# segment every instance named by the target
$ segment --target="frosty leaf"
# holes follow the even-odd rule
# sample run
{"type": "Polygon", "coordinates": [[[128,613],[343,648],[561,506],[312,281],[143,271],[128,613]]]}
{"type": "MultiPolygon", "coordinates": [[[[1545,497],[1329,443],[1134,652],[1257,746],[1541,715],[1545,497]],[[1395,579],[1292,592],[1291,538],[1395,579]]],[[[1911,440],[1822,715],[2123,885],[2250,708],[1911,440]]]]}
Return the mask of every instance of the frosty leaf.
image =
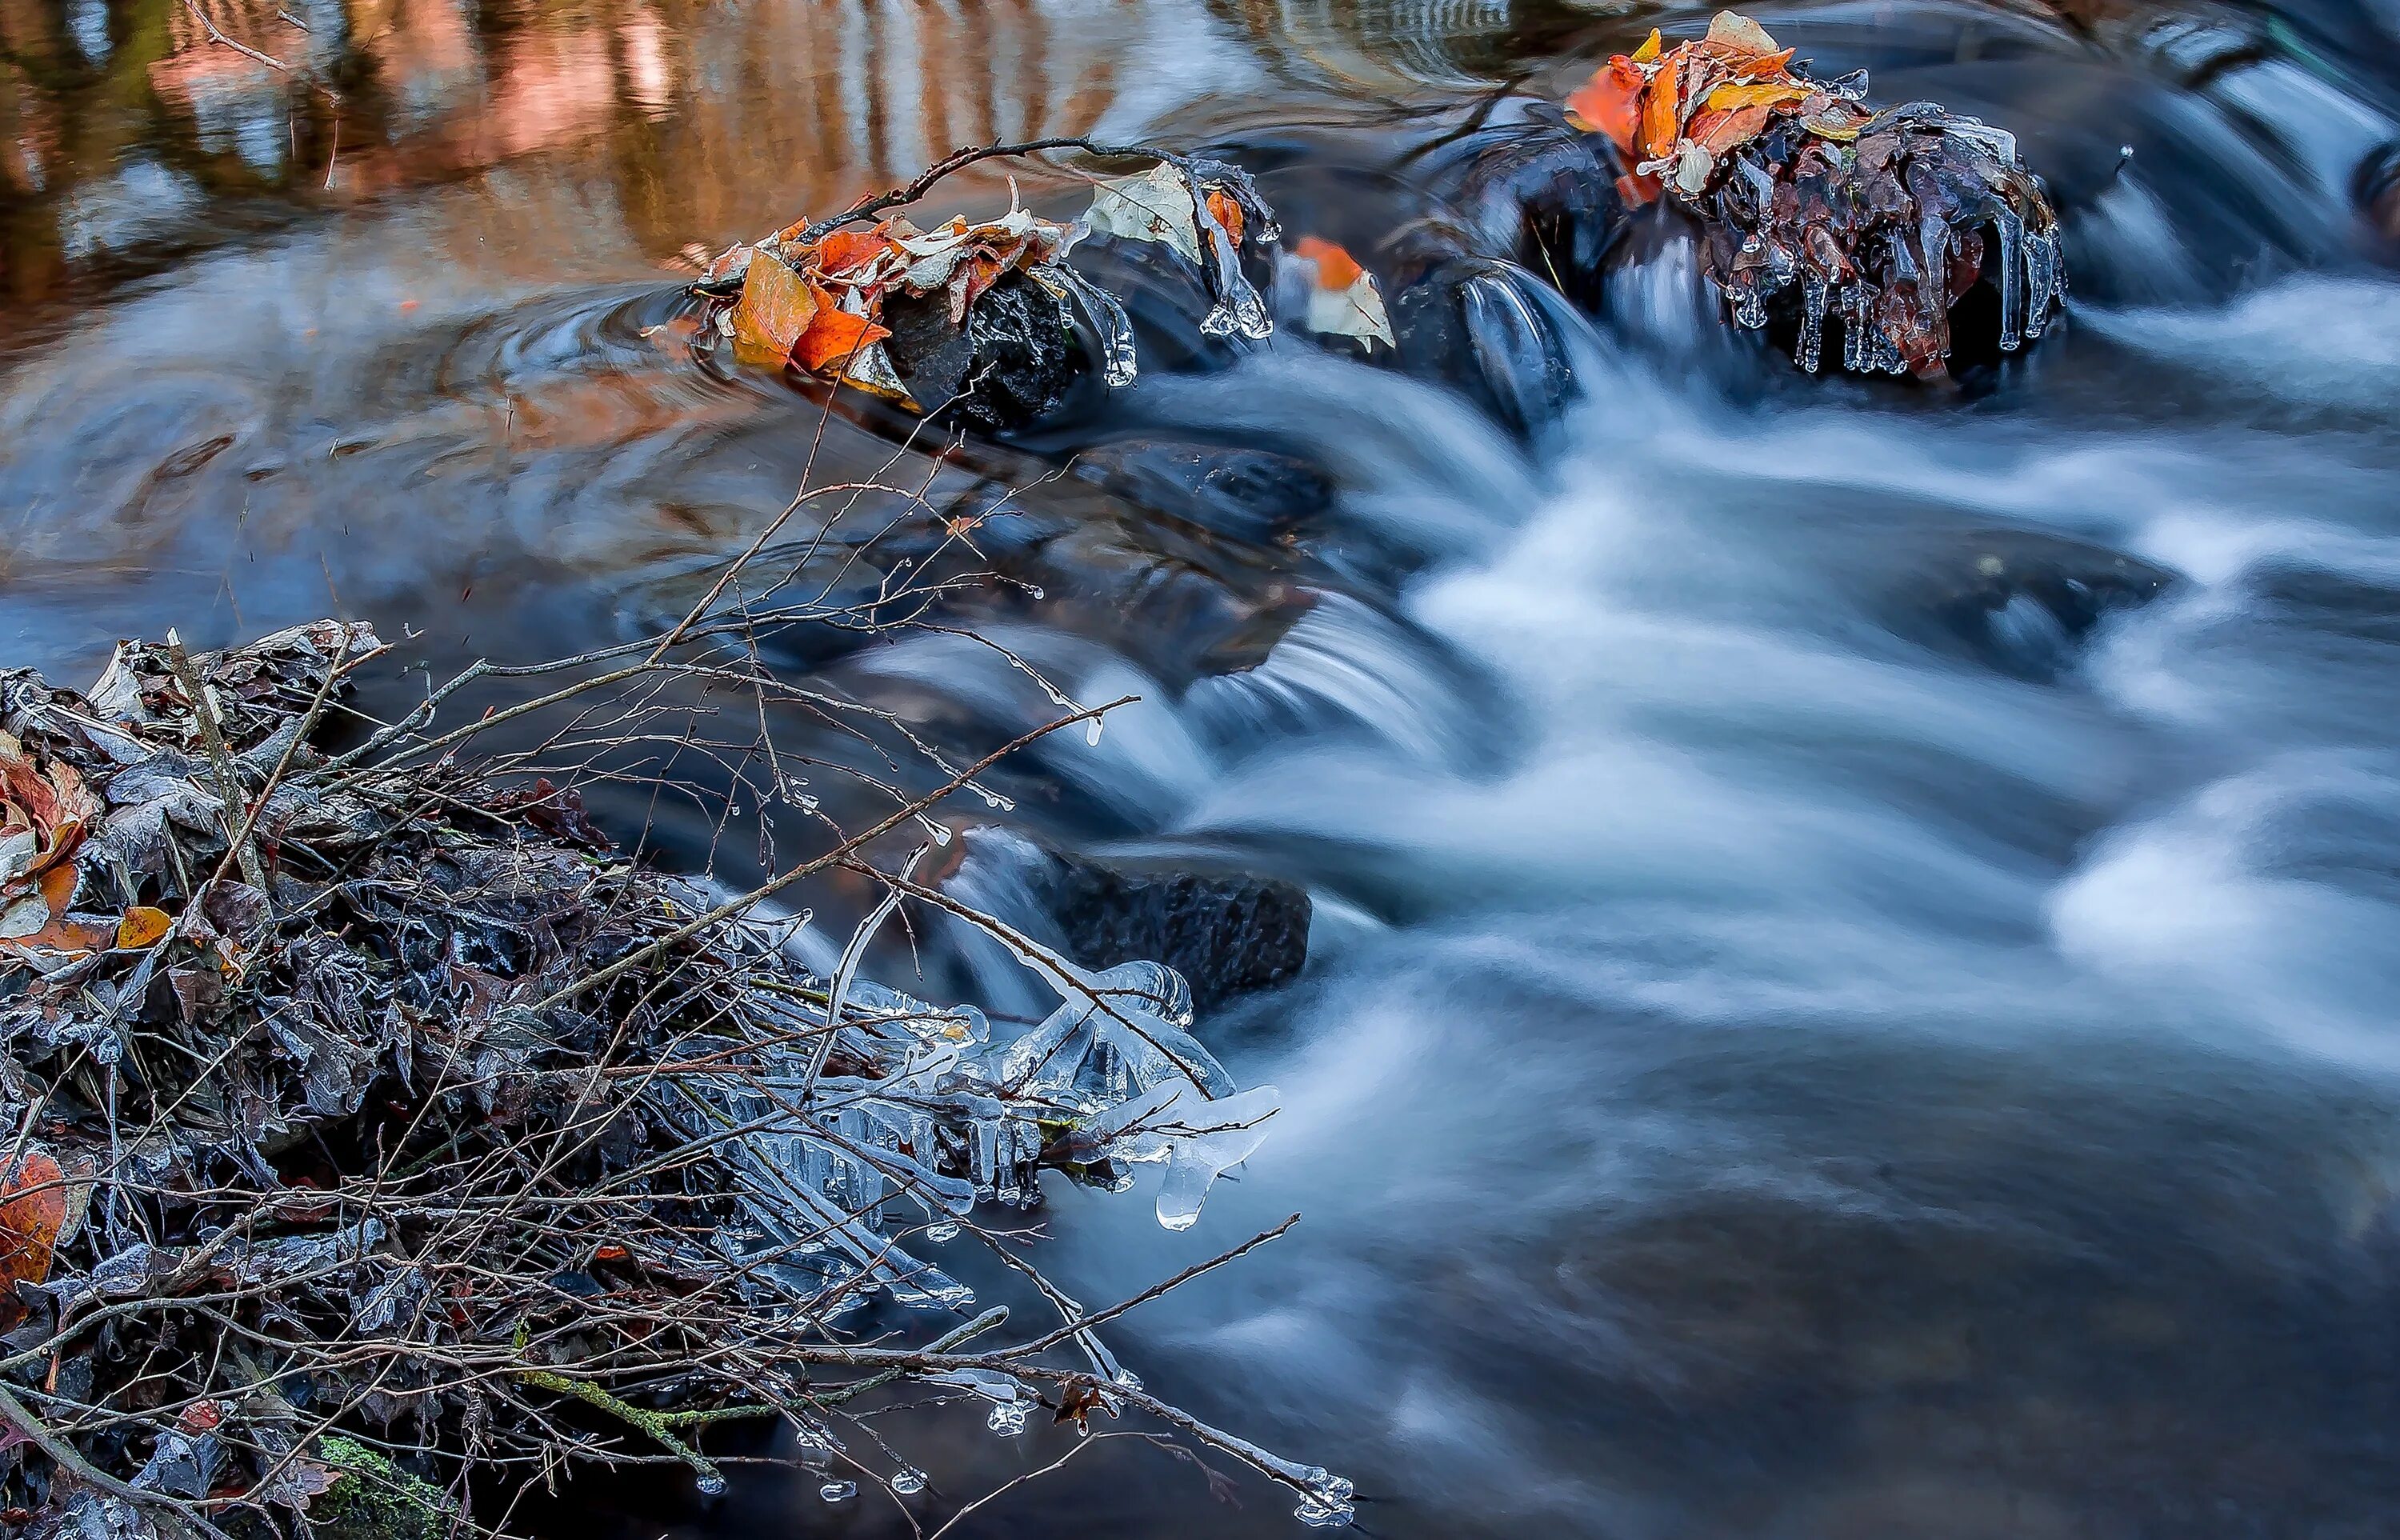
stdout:
{"type": "Polygon", "coordinates": [[[143,949],[155,945],[171,931],[174,920],[162,910],[152,906],[140,906],[128,909],[118,924],[115,944],[118,949],[143,949]]]}
{"type": "Polygon", "coordinates": [[[44,1282],[49,1272],[58,1237],[67,1219],[68,1203],[65,1176],[54,1158],[42,1150],[30,1150],[0,1188],[0,1298],[13,1302],[14,1286],[20,1283],[44,1282]]]}
{"type": "Polygon", "coordinates": [[[1142,173],[1098,182],[1085,223],[1093,232],[1125,239],[1163,243],[1197,267],[1205,267],[1192,191],[1180,169],[1162,161],[1142,173]]]}
{"type": "Polygon", "coordinates": [[[1353,336],[1370,346],[1378,340],[1386,346],[1396,345],[1385,308],[1375,281],[1342,246],[1311,236],[1293,243],[1293,254],[1315,265],[1316,279],[1309,293],[1308,329],[1315,334],[1353,336]]]}

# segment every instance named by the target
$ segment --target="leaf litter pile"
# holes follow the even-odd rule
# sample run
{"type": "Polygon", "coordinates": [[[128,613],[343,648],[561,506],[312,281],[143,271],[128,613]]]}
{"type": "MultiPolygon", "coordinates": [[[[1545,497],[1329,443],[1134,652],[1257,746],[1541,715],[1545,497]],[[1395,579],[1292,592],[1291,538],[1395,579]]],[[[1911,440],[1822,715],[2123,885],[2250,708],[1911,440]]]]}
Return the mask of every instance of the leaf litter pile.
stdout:
{"type": "Polygon", "coordinates": [[[663,1462],[721,1490],[705,1435],[718,1421],[771,1419],[834,1492],[865,1479],[912,1494],[929,1481],[848,1418],[892,1381],[976,1409],[995,1432],[1125,1414],[1283,1485],[1314,1523],[1347,1521],[1348,1483],[1209,1427],[1144,1391],[1100,1341],[1101,1320],[1043,1283],[1056,1322],[1013,1332],[942,1264],[967,1254],[1032,1275],[1016,1243],[976,1226],[978,1206],[1037,1206],[1040,1173],[1121,1190],[1137,1164],[1161,1164],[1160,1221],[1188,1227],[1215,1178],[1258,1144],[1276,1094],[1239,1088],[1194,1038],[1183,980],[1150,962],[1090,973],[977,916],[1062,998],[1039,1025],[995,1026],[972,1006],[934,1007],[857,976],[866,940],[906,894],[966,916],[947,897],[866,864],[867,836],[917,825],[942,794],[974,787],[975,766],[754,893],[727,897],[615,853],[574,791],[458,757],[481,724],[429,740],[430,708],[335,753],[332,725],[359,739],[348,682],[385,650],[366,626],[322,621],[222,653],[127,644],[89,693],[0,673],[7,898],[0,950],[0,1102],[8,1138],[0,1175],[0,1525],[39,1536],[280,1535],[375,1512],[377,1534],[443,1533],[473,1518],[463,1470],[532,1482],[580,1463],[663,1462]],[[830,978],[792,961],[786,923],[754,917],[764,893],[836,865],[890,886],[830,978]]]}
{"type": "Polygon", "coordinates": [[[1865,73],[1820,82],[1793,68],[1792,55],[1752,20],[1720,11],[1704,37],[1666,48],[1656,30],[1635,54],[1615,56],[1565,102],[1572,122],[1613,140],[1630,170],[1626,191],[1638,202],[1667,194],[1703,223],[1707,266],[1739,326],[1766,327],[1772,301],[1798,299],[1797,362],[1810,373],[1820,369],[1828,314],[1840,320],[1844,369],[1941,377],[1952,353],[1951,310],[1985,273],[1999,294],[1998,348],[2008,352],[2040,335],[2066,287],[2056,219],[2038,181],[2021,165],[2012,135],[1923,101],[1876,110],[1864,105],[1865,73]]]}
{"type": "MultiPolygon", "coordinates": [[[[921,414],[956,406],[973,426],[997,429],[1033,421],[1056,410],[1075,379],[1094,367],[1110,388],[1130,385],[1139,374],[1133,331],[1121,300],[1077,271],[1067,258],[1088,237],[1152,244],[1178,259],[1198,279],[1209,307],[1199,322],[1202,334],[1261,340],[1275,330],[1268,304],[1244,266],[1281,241],[1276,221],[1246,172],[1225,162],[1060,137],[957,152],[907,187],[866,200],[828,220],[798,222],[756,243],[737,243],[716,257],[693,290],[703,303],[702,330],[730,340],[736,359],[862,390],[921,414]],[[1073,148],[1104,159],[1150,159],[1145,171],[1096,181],[1088,211],[1072,225],[1049,221],[1013,205],[1002,218],[978,223],[958,214],[926,231],[894,210],[924,195],[939,179],[980,160],[1073,148]]],[[[1394,342],[1377,283],[1339,245],[1307,237],[1294,246],[1292,268],[1308,281],[1302,320],[1309,332],[1389,347],[1394,342]]]]}

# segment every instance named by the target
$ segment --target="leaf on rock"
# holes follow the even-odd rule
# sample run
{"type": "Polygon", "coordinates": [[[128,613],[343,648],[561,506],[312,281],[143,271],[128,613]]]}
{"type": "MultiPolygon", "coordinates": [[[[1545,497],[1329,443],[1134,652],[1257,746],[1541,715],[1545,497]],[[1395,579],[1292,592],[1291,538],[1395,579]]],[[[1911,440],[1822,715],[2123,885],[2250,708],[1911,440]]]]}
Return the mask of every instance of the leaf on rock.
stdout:
{"type": "Polygon", "coordinates": [[[1624,166],[1618,187],[1630,202],[1645,202],[1667,190],[1702,224],[1707,266],[1740,326],[1766,327],[1770,297],[1796,292],[1800,320],[1794,354],[1804,369],[1817,370],[1828,316],[1840,328],[1844,368],[1938,376],[1951,350],[1949,313],[1966,289],[1989,274],[2000,299],[1999,348],[2005,352],[2041,334],[2066,286],[2055,216],[2039,182],[2020,164],[2011,134],[1922,102],[1876,112],[1862,104],[1864,73],[1824,81],[1791,69],[1793,55],[1754,21],[1729,11],[1717,13],[1704,37],[1667,48],[1656,31],[1636,54],[1614,56],[1565,102],[1569,120],[1616,143],[1624,166]],[[1996,268],[1985,262],[1986,231],[2000,248],[1996,268]]]}
{"type": "Polygon", "coordinates": [[[779,366],[792,359],[797,344],[812,324],[818,307],[817,290],[776,254],[760,250],[750,262],[740,299],[731,314],[737,356],[742,361],[779,366]]]}
{"type": "Polygon", "coordinates": [[[1693,142],[1712,157],[1722,157],[1754,139],[1765,128],[1770,118],[1770,109],[1765,105],[1744,105],[1724,113],[1704,126],[1697,117],[1693,127],[1693,142]]]}
{"type": "Polygon", "coordinates": [[[891,335],[890,330],[862,315],[842,310],[825,290],[809,285],[814,307],[810,320],[789,349],[790,356],[804,369],[816,374],[832,365],[849,365],[864,348],[891,335]]]}
{"type": "Polygon", "coordinates": [[[1711,20],[1704,40],[1754,56],[1773,54],[1778,49],[1775,41],[1756,21],[1728,10],[1717,12],[1711,20]]]}
{"type": "Polygon", "coordinates": [[[1164,244],[1198,267],[1205,262],[1190,185],[1178,166],[1163,161],[1144,172],[1098,182],[1085,223],[1090,231],[1122,238],[1164,244]]]}

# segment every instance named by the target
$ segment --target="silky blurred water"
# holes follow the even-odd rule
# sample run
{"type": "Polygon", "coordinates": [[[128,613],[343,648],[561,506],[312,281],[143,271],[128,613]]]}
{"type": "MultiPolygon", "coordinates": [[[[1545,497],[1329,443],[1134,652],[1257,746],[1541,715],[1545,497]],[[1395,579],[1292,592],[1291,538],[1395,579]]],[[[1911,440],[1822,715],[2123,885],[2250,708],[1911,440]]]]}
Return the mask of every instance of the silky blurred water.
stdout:
{"type": "MultiPolygon", "coordinates": [[[[1679,238],[1645,231],[1568,346],[1583,398],[1530,449],[1440,390],[1281,341],[1227,375],[1147,381],[1122,409],[1148,430],[1290,447],[1333,472],[1334,503],[1286,541],[1157,535],[1137,507],[1041,491],[1076,529],[1043,599],[994,614],[995,634],[1089,700],[1140,693],[1097,745],[1046,746],[1014,820],[1065,846],[1235,865],[1307,883],[1318,906],[1307,974],[1201,1024],[1239,1078],[1282,1087],[1274,1136],[1186,1235],[1156,1230],[1145,1204],[1058,1191],[1047,1261],[1088,1302],[1129,1293],[1299,1210],[1293,1234],[1123,1322],[1120,1353],[1206,1416],[1353,1477],[1378,1536],[2378,1536],[2400,1531],[2400,294],[2351,195],[2359,161],[2394,133],[2393,37],[2379,11],[1857,4],[1763,11],[1807,55],[2005,122],[2062,194],[2077,293],[2062,334],[1968,393],[1804,378],[1722,326],[1679,238]],[[2083,636],[2031,596],[2046,574],[2169,579],[2083,636]],[[1212,614],[1264,614],[1299,590],[1311,604],[1253,669],[1203,667],[1212,614]],[[1166,617],[1132,600],[1168,570],[1209,596],[1166,617]]],[[[650,625],[784,504],[806,463],[814,408],[767,382],[712,380],[661,340],[681,255],[851,197],[963,140],[1045,129],[1197,136],[1448,102],[1520,66],[1537,89],[1657,19],[1551,6],[1082,4],[319,5],[281,39],[340,87],[340,101],[191,44],[171,7],[0,4],[9,334],[0,382],[1,634],[8,658],[76,675],[135,630],[228,638],[328,611],[371,616],[432,663],[542,658],[650,625]]],[[[1297,1533],[1274,1493],[1220,1504],[1190,1468],[1118,1439],[970,1518],[964,1533],[1297,1533]]],[[[815,660],[826,682],[984,743],[1043,708],[1007,660],[944,636],[815,660]]],[[[626,1532],[908,1533],[897,1506],[762,1477],[713,1511],[640,1504],[626,1532]]],[[[910,1501],[929,1520],[1072,1444],[1055,1429],[1002,1440],[973,1423],[885,1434],[936,1486],[910,1501]]],[[[1029,979],[965,947],[927,985],[1039,1007],[1029,979]]],[[[839,428],[819,469],[874,463],[881,442],[839,428]]]]}

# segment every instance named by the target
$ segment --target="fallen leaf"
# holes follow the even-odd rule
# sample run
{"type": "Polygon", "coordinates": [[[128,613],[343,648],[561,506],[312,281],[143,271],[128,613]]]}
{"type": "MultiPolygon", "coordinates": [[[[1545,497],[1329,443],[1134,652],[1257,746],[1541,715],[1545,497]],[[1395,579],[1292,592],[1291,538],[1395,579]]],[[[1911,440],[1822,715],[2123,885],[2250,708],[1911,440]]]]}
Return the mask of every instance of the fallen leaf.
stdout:
{"type": "Polygon", "coordinates": [[[1338,291],[1347,289],[1361,276],[1363,269],[1343,246],[1316,237],[1304,237],[1294,242],[1292,249],[1295,255],[1316,264],[1319,288],[1338,291]]]}
{"type": "Polygon", "coordinates": [[[1772,114],[1766,105],[1746,105],[1724,113],[1704,129],[1697,117],[1692,129],[1693,142],[1711,156],[1721,157],[1753,139],[1764,130],[1772,114]]]}
{"type": "Polygon", "coordinates": [[[846,273],[874,261],[892,247],[884,225],[870,230],[839,229],[829,233],[817,243],[814,252],[814,266],[825,275],[846,273]]]}
{"type": "Polygon", "coordinates": [[[762,250],[755,254],[746,272],[741,297],[732,313],[736,355],[743,361],[779,366],[792,357],[797,344],[811,324],[818,309],[818,292],[779,255],[762,250]]]}
{"type": "Polygon", "coordinates": [[[1570,120],[1582,129],[1606,134],[1628,157],[1632,154],[1642,114],[1642,99],[1648,81],[1639,66],[1625,55],[1616,55],[1564,102],[1570,120]]]}
{"type": "Polygon", "coordinates": [[[1754,20],[1728,10],[1714,14],[1705,36],[1705,41],[1736,49],[1752,56],[1769,55],[1777,51],[1777,45],[1770,35],[1754,20]]]}
{"type": "Polygon", "coordinates": [[[1793,81],[1766,81],[1748,83],[1736,83],[1718,86],[1708,94],[1705,103],[1709,109],[1731,111],[1752,106],[1770,107],[1785,103],[1804,102],[1814,93],[1811,87],[1793,81]]]}
{"type": "Polygon", "coordinates": [[[1680,130],[1679,76],[1683,66],[1681,58],[1669,58],[1652,78],[1646,94],[1643,129],[1643,149],[1646,159],[1657,159],[1668,156],[1674,148],[1680,130]]]}
{"type": "Polygon", "coordinates": [[[1244,241],[1245,218],[1239,202],[1221,189],[1211,187],[1205,190],[1205,203],[1209,213],[1226,232],[1233,245],[1238,249],[1244,241]]]}
{"type": "Polygon", "coordinates": [[[1662,33],[1654,27],[1645,41],[1630,57],[1631,61],[1637,64],[1647,64],[1660,58],[1663,46],[1662,33]]]}
{"type": "Polygon", "coordinates": [[[789,354],[803,368],[812,373],[853,359],[863,348],[892,334],[889,329],[863,316],[840,309],[825,289],[810,286],[814,304],[813,315],[793,344],[789,354]]]}
{"type": "Polygon", "coordinates": [[[1198,267],[1204,261],[1189,183],[1176,166],[1163,161],[1142,173],[1099,182],[1084,223],[1093,233],[1164,244],[1198,267]]]}
{"type": "Polygon", "coordinates": [[[0,1302],[15,1307],[14,1288],[19,1283],[40,1284],[48,1275],[58,1237],[66,1219],[68,1206],[65,1176],[54,1158],[42,1149],[30,1149],[5,1183],[0,1183],[0,1302]]]}
{"type": "Polygon", "coordinates": [[[1374,342],[1396,346],[1386,310],[1374,279],[1341,245],[1308,236],[1293,243],[1293,254],[1315,265],[1316,278],[1310,295],[1307,329],[1318,334],[1349,335],[1371,347],[1374,342]]]}
{"type": "Polygon", "coordinates": [[[166,912],[154,906],[137,906],[127,910],[118,925],[116,939],[116,948],[123,950],[145,949],[155,945],[171,931],[174,921],[166,912]]]}

